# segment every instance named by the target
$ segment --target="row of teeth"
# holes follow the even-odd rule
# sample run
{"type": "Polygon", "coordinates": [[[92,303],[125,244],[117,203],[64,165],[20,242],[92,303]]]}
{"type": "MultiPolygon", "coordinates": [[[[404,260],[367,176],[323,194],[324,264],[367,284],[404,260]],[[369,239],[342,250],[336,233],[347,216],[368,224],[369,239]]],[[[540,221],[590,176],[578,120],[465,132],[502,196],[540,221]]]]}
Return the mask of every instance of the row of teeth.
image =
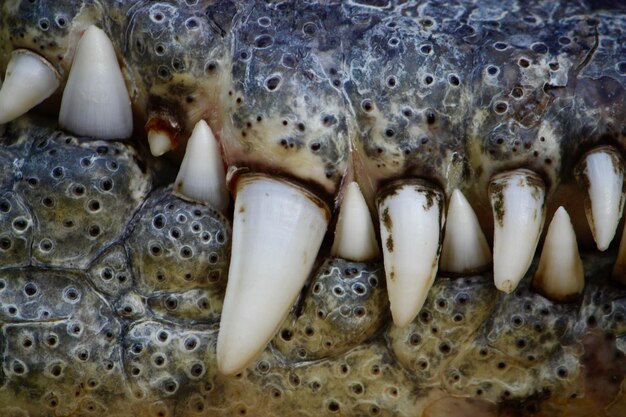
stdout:
{"type": "MultiPolygon", "coordinates": [[[[465,275],[487,270],[493,262],[495,287],[508,293],[514,290],[529,268],[544,224],[546,187],[542,179],[532,171],[520,169],[499,174],[490,181],[489,192],[495,225],[493,258],[476,215],[461,191],[455,190],[448,201],[446,217],[444,193],[426,181],[408,180],[392,184],[380,193],[377,201],[383,257],[393,321],[398,327],[411,323],[421,308],[438,270],[465,275]]],[[[231,263],[217,346],[218,366],[224,374],[234,374],[247,366],[266,346],[278,329],[308,278],[329,224],[331,210],[313,194],[294,183],[257,173],[230,173],[233,179],[235,199],[231,263]]],[[[133,129],[131,103],[113,47],[106,34],[96,27],[89,27],[79,42],[61,102],[59,125],[76,134],[101,139],[130,137],[133,129]]],[[[579,164],[576,174],[587,193],[586,212],[598,249],[606,250],[613,238],[622,215],[624,164],[618,152],[609,146],[590,151],[579,164]]],[[[549,226],[533,286],[551,299],[567,300],[581,294],[584,284],[584,273],[571,220],[562,206],[556,212],[549,226]]],[[[200,120],[193,131],[175,185],[175,192],[226,212],[229,201],[220,147],[207,123],[200,120]]],[[[58,89],[62,79],[52,65],[35,53],[19,49],[13,53],[0,94],[0,124],[13,120],[44,100],[58,89]]],[[[338,217],[332,255],[354,261],[371,261],[381,256],[369,209],[357,183],[346,186],[338,217]]],[[[169,138],[151,134],[152,152],[162,153],[168,150],[169,138]]],[[[620,278],[626,270],[626,240],[623,236],[615,272],[620,278]]]]}

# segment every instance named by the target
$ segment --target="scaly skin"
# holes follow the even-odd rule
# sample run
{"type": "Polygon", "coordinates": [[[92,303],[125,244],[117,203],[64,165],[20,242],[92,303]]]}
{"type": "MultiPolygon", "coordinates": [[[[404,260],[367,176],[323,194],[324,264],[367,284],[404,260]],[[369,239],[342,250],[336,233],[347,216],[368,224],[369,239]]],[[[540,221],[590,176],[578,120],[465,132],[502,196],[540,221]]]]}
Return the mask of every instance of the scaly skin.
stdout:
{"type": "Polygon", "coordinates": [[[473,416],[623,416],[626,412],[625,291],[609,282],[614,253],[584,255],[587,284],[583,297],[570,304],[554,303],[529,290],[534,265],[516,292],[506,296],[495,291],[490,274],[458,278],[438,277],[420,314],[408,328],[391,325],[382,266],[325,258],[325,248],[300,299],[266,351],[246,370],[232,378],[219,375],[215,360],[215,345],[230,256],[231,221],[213,209],[170,195],[171,170],[146,154],[143,126],[151,120],[167,121],[182,141],[200,118],[207,120],[221,142],[227,165],[289,178],[306,186],[333,205],[347,179],[358,178],[373,209],[375,193],[393,181],[412,177],[430,181],[448,197],[454,188],[462,189],[475,207],[486,231],[492,227],[487,192],[488,180],[501,171],[522,167],[537,172],[548,186],[548,213],[563,203],[571,213],[582,245],[591,240],[573,174],[580,155],[598,145],[611,145],[623,154],[626,143],[626,13],[617,6],[591,1],[491,1],[355,2],[254,2],[186,0],[155,2],[9,0],[0,5],[0,67],[5,68],[12,50],[26,47],[53,63],[64,81],[56,94],[37,110],[55,115],[79,36],[92,23],[104,29],[115,45],[134,108],[136,135],[128,143],[77,138],[40,119],[24,118],[7,126],[0,147],[0,416],[95,415],[126,416],[324,415],[473,416]]]}

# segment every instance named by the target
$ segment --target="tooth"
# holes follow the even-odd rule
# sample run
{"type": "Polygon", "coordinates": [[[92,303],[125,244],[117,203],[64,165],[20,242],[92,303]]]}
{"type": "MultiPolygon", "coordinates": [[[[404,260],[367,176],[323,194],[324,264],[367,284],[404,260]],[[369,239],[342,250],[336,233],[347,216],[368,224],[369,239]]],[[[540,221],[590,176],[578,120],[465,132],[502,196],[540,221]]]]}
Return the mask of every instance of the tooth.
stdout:
{"type": "Polygon", "coordinates": [[[444,271],[459,274],[467,274],[481,272],[491,264],[491,253],[487,241],[478,221],[477,216],[460,190],[454,190],[449,203],[448,212],[441,256],[440,269],[444,271]]]}
{"type": "Polygon", "coordinates": [[[333,256],[357,262],[363,262],[372,260],[377,258],[380,254],[377,242],[374,228],[369,209],[357,183],[352,181],[348,186],[342,201],[335,231],[335,237],[331,252],[333,256]]]}
{"type": "Polygon", "coordinates": [[[130,137],[133,129],[133,122],[130,98],[111,42],[105,33],[100,29],[91,25],[82,36],[78,44],[62,100],[59,118],[60,125],[76,134],[101,139],[121,139],[130,137]]]}
{"type": "Polygon", "coordinates": [[[226,211],[229,201],[228,191],[226,185],[225,174],[219,145],[210,128],[204,120],[200,120],[195,126],[187,144],[186,151],[174,184],[175,191],[191,199],[207,203],[222,212],[226,211]]]}
{"type": "Polygon", "coordinates": [[[563,207],[558,208],[548,228],[538,268],[533,279],[533,287],[539,292],[553,300],[560,301],[569,301],[581,294],[584,286],[584,273],[582,261],[579,254],[575,233],[569,215],[563,207]]]}
{"type": "Polygon", "coordinates": [[[310,272],[325,234],[329,218],[329,210],[323,202],[301,187],[283,180],[277,180],[261,174],[243,174],[237,182],[233,226],[232,251],[228,282],[223,308],[217,345],[217,364],[223,374],[230,375],[243,369],[263,350],[274,335],[298,296],[310,272]]]}
{"type": "Polygon", "coordinates": [[[379,209],[380,227],[387,286],[393,320],[396,326],[401,327],[408,325],[415,317],[421,308],[433,283],[437,270],[441,238],[443,197],[442,193],[423,181],[415,180],[391,188],[379,198],[379,209]]]}
{"type": "Polygon", "coordinates": [[[496,175],[489,184],[489,192],[494,218],[494,277],[495,285],[499,290],[509,293],[513,291],[525,274],[532,260],[541,232],[545,217],[545,186],[541,178],[533,172],[525,169],[521,169],[496,175]]]}
{"type": "Polygon", "coordinates": [[[4,83],[0,91],[0,124],[6,123],[24,114],[29,110],[53,94],[60,84],[60,75],[49,62],[37,54],[26,50],[15,50],[12,55],[7,67],[4,83]]]}
{"type": "Polygon", "coordinates": [[[165,115],[152,115],[146,124],[145,128],[150,149],[152,155],[156,157],[160,156],[174,149],[178,144],[178,135],[180,132],[180,127],[170,118],[165,115]]]}
{"type": "Polygon", "coordinates": [[[613,148],[606,146],[592,150],[586,155],[576,170],[576,178],[585,191],[587,196],[585,200],[585,209],[588,222],[599,250],[603,251],[607,249],[612,241],[622,214],[624,203],[623,185],[624,171],[624,165],[621,157],[613,148]]]}

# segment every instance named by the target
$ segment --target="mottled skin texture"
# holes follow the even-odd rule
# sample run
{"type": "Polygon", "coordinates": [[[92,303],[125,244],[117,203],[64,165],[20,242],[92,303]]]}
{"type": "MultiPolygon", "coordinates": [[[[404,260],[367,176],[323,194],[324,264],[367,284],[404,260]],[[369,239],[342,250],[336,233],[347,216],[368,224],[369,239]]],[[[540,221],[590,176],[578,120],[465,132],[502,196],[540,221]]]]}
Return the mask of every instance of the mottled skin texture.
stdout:
{"type": "MultiPolygon", "coordinates": [[[[532,169],[547,185],[549,211],[565,202],[583,242],[588,232],[573,174],[582,154],[597,145],[611,145],[623,156],[626,140],[626,14],[611,2],[593,1],[437,1],[301,2],[173,1],[78,1],[10,0],[0,4],[0,67],[5,68],[12,50],[26,47],[47,58],[66,81],[77,40],[90,23],[104,28],[115,45],[135,110],[136,137],[127,143],[76,138],[39,119],[24,119],[7,126],[0,143],[0,416],[97,415],[126,416],[324,415],[475,416],[622,416],[626,411],[626,306],[624,290],[609,282],[613,253],[585,255],[587,283],[583,297],[570,304],[556,304],[529,290],[529,276],[511,296],[495,292],[490,274],[452,279],[439,275],[422,311],[410,326],[400,329],[390,324],[382,265],[324,258],[326,247],[297,304],[268,348],[250,368],[233,377],[220,376],[215,361],[215,345],[230,256],[230,220],[212,209],[171,194],[171,172],[146,155],[143,126],[162,121],[183,140],[198,119],[206,119],[220,139],[227,165],[283,176],[306,186],[330,202],[338,202],[345,179],[358,178],[372,206],[376,192],[393,181],[409,178],[428,181],[446,195],[459,187],[470,197],[487,232],[490,226],[487,184],[494,174],[512,168],[532,169]]],[[[37,110],[56,114],[62,88],[37,110]]]]}

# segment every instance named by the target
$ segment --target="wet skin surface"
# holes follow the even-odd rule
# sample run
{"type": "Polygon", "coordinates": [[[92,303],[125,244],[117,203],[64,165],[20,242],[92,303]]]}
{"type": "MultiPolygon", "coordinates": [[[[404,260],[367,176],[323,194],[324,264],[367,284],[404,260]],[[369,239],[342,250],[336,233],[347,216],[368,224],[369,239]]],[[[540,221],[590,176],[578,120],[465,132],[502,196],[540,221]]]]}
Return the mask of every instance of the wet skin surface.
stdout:
{"type": "MultiPolygon", "coordinates": [[[[495,290],[491,273],[455,278],[439,274],[422,310],[410,325],[399,329],[391,323],[382,262],[358,263],[329,258],[326,244],[298,301],[265,352],[247,370],[228,378],[217,371],[215,349],[230,257],[231,220],[212,208],[172,195],[170,185],[181,143],[166,162],[148,156],[143,125],[167,122],[182,142],[199,119],[206,119],[222,143],[226,164],[283,177],[302,184],[335,207],[347,178],[359,179],[372,210],[377,193],[398,179],[428,181],[443,197],[460,188],[469,197],[486,232],[492,227],[487,189],[492,175],[518,167],[535,171],[546,185],[548,213],[563,203],[572,214],[581,247],[591,241],[580,194],[570,195],[579,158],[595,146],[610,145],[623,156],[626,137],[626,14],[601,2],[474,2],[323,3],[235,2],[227,1],[117,2],[6,1],[0,8],[0,67],[5,68],[13,49],[26,48],[50,60],[65,83],[79,36],[92,23],[104,29],[115,45],[133,105],[136,133],[130,141],[97,141],[68,134],[49,121],[26,117],[6,126],[0,149],[0,416],[95,415],[128,416],[316,415],[483,416],[505,415],[621,416],[626,412],[624,396],[626,313],[623,289],[610,281],[616,250],[601,254],[592,248],[583,257],[587,279],[584,294],[572,303],[554,303],[529,289],[536,261],[516,291],[508,296],[495,290]]],[[[63,86],[38,111],[55,115],[63,86]]]]}

